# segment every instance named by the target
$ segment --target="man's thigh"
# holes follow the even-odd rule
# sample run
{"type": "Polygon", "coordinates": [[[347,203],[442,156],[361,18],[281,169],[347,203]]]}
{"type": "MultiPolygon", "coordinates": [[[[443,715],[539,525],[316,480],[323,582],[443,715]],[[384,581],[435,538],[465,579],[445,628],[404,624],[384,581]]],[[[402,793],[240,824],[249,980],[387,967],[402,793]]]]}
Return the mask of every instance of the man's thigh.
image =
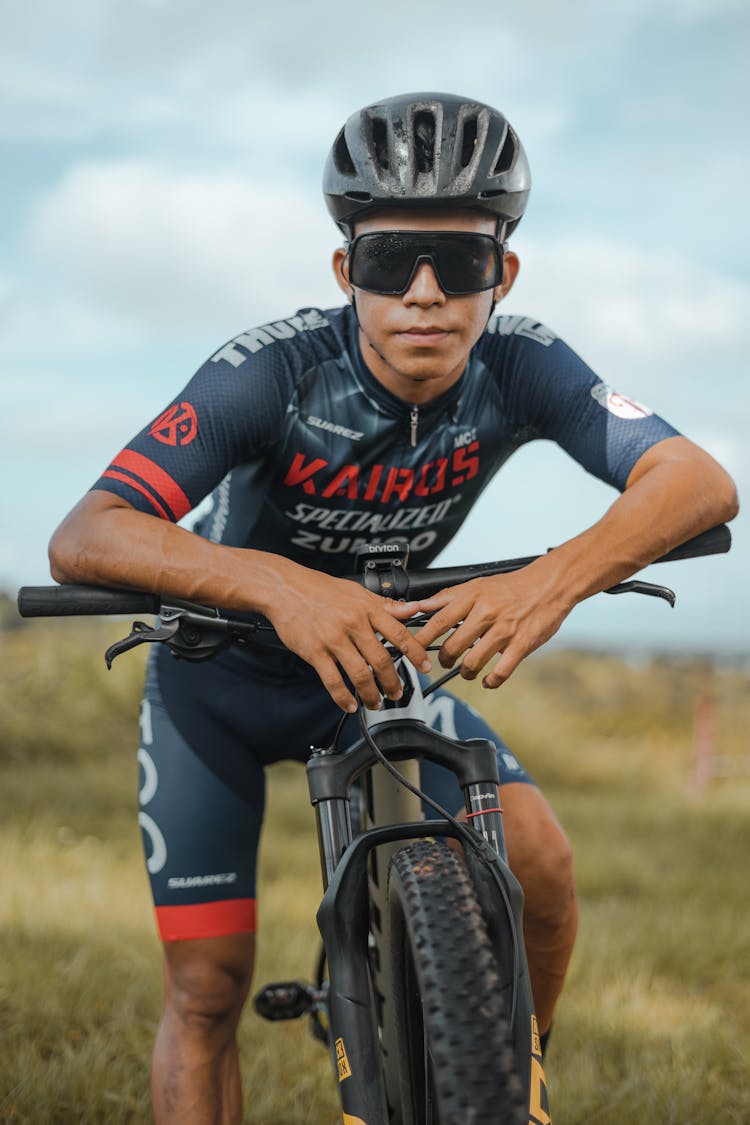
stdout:
{"type": "Polygon", "coordinates": [[[255,930],[255,896],[256,856],[265,800],[264,771],[250,755],[244,755],[241,792],[208,765],[211,748],[216,756],[238,754],[242,748],[231,745],[226,732],[195,724],[190,736],[176,724],[163,699],[153,666],[149,673],[141,711],[139,821],[159,933],[164,942],[206,939],[255,930]]]}

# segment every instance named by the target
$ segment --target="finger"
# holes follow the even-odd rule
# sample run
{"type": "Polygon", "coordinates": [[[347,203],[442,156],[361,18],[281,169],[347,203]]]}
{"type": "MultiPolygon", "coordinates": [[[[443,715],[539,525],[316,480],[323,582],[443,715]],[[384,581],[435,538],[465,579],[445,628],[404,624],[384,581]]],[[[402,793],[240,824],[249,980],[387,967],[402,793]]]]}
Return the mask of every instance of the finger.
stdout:
{"type": "Polygon", "coordinates": [[[515,646],[511,644],[500,656],[492,668],[483,679],[482,683],[485,688],[492,689],[497,688],[506,682],[518,666],[526,654],[525,650],[520,646],[515,646]]]}
{"type": "Polygon", "coordinates": [[[470,604],[451,602],[451,604],[438,612],[414,634],[416,640],[426,648],[443,635],[453,629],[467,617],[471,607],[470,604]]]}
{"type": "Polygon", "coordinates": [[[422,671],[429,672],[432,666],[431,660],[425,648],[419,641],[418,637],[414,635],[402,624],[386,615],[373,620],[373,625],[386,641],[391,644],[406,656],[417,667],[422,671]]]}
{"type": "Polygon", "coordinates": [[[463,604],[467,600],[467,591],[463,589],[454,590],[453,588],[448,588],[429,598],[403,603],[409,606],[412,616],[423,614],[435,615],[449,607],[456,598],[460,596],[463,604]]]}
{"type": "Polygon", "coordinates": [[[340,671],[335,661],[326,654],[322,656],[312,663],[321,681],[334,703],[345,712],[352,714],[358,711],[356,700],[345,684],[340,671]]]}
{"type": "Polygon", "coordinates": [[[383,645],[374,637],[370,639],[357,639],[357,646],[361,655],[367,666],[371,669],[376,685],[383,694],[392,700],[400,699],[403,693],[403,685],[397,671],[393,660],[383,645]]]}
{"type": "MultiPolygon", "coordinates": [[[[348,647],[337,652],[337,659],[344,673],[367,708],[373,710],[379,709],[382,701],[380,689],[369,661],[355,644],[351,643],[348,647]]],[[[379,647],[387,662],[393,665],[384,649],[374,640],[374,646],[379,647]]],[[[380,659],[374,651],[370,654],[376,663],[380,659]]],[[[393,680],[389,681],[393,691],[393,680]]],[[[365,647],[369,647],[368,642],[364,642],[365,647]]],[[[398,678],[394,668],[392,673],[398,678]]],[[[387,669],[385,673],[388,680],[387,669]]]]}
{"type": "Polygon", "coordinates": [[[471,649],[482,635],[487,627],[486,623],[479,620],[472,621],[473,614],[468,619],[458,626],[445,641],[442,645],[439,652],[439,660],[441,665],[446,668],[452,668],[456,660],[471,649]]]}
{"type": "Polygon", "coordinates": [[[512,634],[508,634],[495,628],[479,637],[473,645],[465,653],[461,666],[461,674],[463,678],[474,679],[488,662],[503,652],[510,643],[512,638],[512,634]]]}
{"type": "Polygon", "coordinates": [[[387,612],[397,619],[405,621],[416,615],[419,611],[417,602],[401,602],[390,599],[385,599],[382,608],[387,612]]]}

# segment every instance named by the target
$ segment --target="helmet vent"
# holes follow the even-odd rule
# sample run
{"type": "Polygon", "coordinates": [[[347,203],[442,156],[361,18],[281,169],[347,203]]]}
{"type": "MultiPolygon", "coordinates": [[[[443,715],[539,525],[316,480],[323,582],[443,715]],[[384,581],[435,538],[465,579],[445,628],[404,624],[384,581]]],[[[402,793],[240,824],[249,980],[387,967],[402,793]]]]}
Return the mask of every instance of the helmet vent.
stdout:
{"type": "Polygon", "coordinates": [[[435,154],[435,119],[433,113],[426,111],[420,111],[414,114],[413,125],[414,149],[417,171],[419,173],[430,173],[434,170],[435,154]]]}
{"type": "Polygon", "coordinates": [[[388,141],[387,126],[384,118],[372,118],[372,137],[377,163],[380,168],[387,171],[390,167],[390,162],[388,148],[388,141]]]}
{"type": "Polygon", "coordinates": [[[345,137],[344,129],[342,129],[336,139],[333,149],[333,159],[337,170],[340,174],[347,175],[354,175],[356,171],[345,137]]]}
{"type": "Polygon", "coordinates": [[[495,176],[503,174],[509,171],[512,167],[515,160],[518,144],[517,139],[512,129],[509,127],[491,175],[495,176]]]}
{"type": "Polygon", "coordinates": [[[477,115],[473,115],[464,119],[460,153],[460,168],[465,168],[469,165],[473,157],[477,140],[478,130],[477,115]]]}

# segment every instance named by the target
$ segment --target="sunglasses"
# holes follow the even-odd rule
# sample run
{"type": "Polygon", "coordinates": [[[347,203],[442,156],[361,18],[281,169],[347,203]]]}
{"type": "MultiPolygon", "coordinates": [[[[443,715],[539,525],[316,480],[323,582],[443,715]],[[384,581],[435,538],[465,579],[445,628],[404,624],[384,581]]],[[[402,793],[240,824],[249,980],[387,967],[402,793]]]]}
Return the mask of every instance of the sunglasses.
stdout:
{"type": "Polygon", "coordinates": [[[440,287],[446,295],[465,295],[493,288],[502,282],[504,246],[492,235],[466,232],[432,232],[393,230],[360,234],[349,245],[349,278],[352,285],[367,291],[383,295],[403,294],[407,291],[420,264],[424,261],[429,262],[435,273],[440,287]]]}

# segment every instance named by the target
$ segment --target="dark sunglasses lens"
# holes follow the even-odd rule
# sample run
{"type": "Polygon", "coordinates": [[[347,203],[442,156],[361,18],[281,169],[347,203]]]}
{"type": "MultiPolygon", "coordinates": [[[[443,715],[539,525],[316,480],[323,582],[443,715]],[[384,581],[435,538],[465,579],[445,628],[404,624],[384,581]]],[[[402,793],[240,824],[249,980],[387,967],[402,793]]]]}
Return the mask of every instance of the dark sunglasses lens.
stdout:
{"type": "Polygon", "coordinates": [[[393,294],[404,292],[409,282],[414,263],[414,254],[412,249],[397,232],[386,232],[361,236],[353,242],[350,254],[350,278],[353,284],[361,288],[378,293],[393,294]]]}
{"type": "Polygon", "coordinates": [[[446,294],[456,295],[482,291],[499,283],[502,278],[501,256],[495,239],[487,235],[453,232],[432,232],[427,234],[395,231],[361,235],[352,243],[349,266],[350,278],[355,286],[380,294],[399,294],[405,292],[420,259],[430,260],[437,273],[439,282],[446,294]]]}
{"type": "Polygon", "coordinates": [[[499,254],[494,240],[487,236],[477,235],[466,235],[452,239],[444,238],[440,240],[436,255],[440,282],[445,292],[454,295],[481,291],[490,288],[499,283],[503,274],[499,264],[499,254]]]}

